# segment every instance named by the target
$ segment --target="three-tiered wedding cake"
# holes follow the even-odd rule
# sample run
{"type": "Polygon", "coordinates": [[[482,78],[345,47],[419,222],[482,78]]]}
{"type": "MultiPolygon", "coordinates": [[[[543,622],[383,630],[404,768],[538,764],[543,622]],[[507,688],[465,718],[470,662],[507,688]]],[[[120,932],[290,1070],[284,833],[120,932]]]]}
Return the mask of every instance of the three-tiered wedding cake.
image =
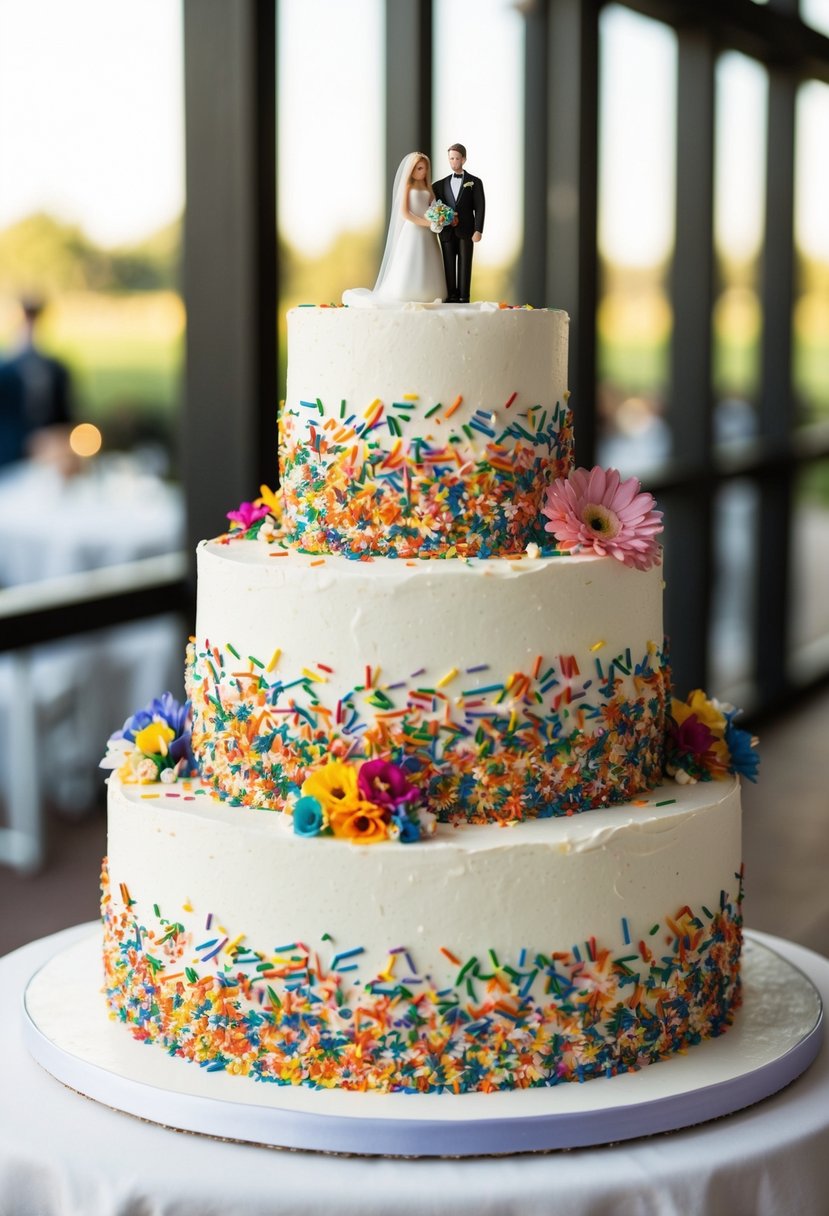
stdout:
{"type": "Polygon", "coordinates": [[[109,844],[103,900],[107,996],[112,1010],[137,1036],[207,1067],[279,1083],[380,1091],[483,1092],[606,1076],[664,1058],[725,1029],[739,1001],[741,870],[740,802],[731,715],[701,696],[671,713],[661,614],[662,580],[652,520],[636,487],[605,474],[566,483],[590,543],[571,552],[551,547],[573,453],[566,381],[567,317],[561,312],[475,305],[374,310],[306,307],[290,312],[288,391],[281,418],[280,489],[234,511],[231,533],[200,545],[197,624],[187,663],[192,719],[167,696],[132,718],[113,747],[119,769],[109,786],[109,844]],[[662,784],[667,740],[676,781],[662,784]],[[576,504],[575,485],[591,491],[576,504]]]}

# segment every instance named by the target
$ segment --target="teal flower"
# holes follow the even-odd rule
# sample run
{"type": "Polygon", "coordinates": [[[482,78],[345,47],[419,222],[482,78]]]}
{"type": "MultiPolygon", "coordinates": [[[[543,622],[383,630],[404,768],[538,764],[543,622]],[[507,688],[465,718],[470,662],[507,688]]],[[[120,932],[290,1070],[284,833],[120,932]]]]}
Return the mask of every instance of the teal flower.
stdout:
{"type": "Polygon", "coordinates": [[[314,837],[320,834],[326,825],[324,813],[320,801],[311,795],[305,795],[296,802],[293,813],[293,829],[295,834],[305,837],[314,837]]]}

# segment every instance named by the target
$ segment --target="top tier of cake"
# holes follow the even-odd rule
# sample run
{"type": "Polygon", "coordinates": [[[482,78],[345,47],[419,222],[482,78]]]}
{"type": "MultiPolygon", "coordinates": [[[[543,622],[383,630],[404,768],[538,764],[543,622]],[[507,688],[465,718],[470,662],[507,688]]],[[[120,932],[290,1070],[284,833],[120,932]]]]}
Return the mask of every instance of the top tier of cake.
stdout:
{"type": "Polygon", "coordinates": [[[309,552],[408,557],[498,556],[519,553],[538,535],[540,509],[548,482],[569,472],[572,461],[572,429],[566,385],[568,316],[561,311],[499,308],[496,304],[446,308],[403,307],[392,310],[302,307],[288,313],[289,360],[287,394],[281,416],[280,469],[286,541],[309,552]]]}

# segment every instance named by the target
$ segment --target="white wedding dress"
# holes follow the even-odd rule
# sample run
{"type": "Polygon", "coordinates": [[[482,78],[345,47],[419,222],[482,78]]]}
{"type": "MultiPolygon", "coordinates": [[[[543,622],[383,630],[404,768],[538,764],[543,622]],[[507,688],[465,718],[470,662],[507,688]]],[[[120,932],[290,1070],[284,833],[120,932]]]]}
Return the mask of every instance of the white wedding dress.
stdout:
{"type": "MultiPolygon", "coordinates": [[[[442,258],[438,236],[429,229],[405,219],[393,250],[385,276],[375,288],[374,295],[379,301],[392,302],[397,301],[431,302],[443,300],[446,289],[442,258]]],[[[431,191],[412,188],[409,192],[409,210],[420,217],[425,216],[433,196],[431,191]]]]}
{"type": "Polygon", "coordinates": [[[424,218],[433,196],[429,188],[421,189],[410,184],[414,168],[422,153],[409,153],[402,160],[396,174],[393,188],[389,226],[383,258],[374,288],[350,288],[343,293],[343,304],[353,307],[393,307],[406,302],[430,303],[443,301],[446,293],[445,277],[439,239],[430,227],[419,225],[406,218],[405,210],[424,218]]]}

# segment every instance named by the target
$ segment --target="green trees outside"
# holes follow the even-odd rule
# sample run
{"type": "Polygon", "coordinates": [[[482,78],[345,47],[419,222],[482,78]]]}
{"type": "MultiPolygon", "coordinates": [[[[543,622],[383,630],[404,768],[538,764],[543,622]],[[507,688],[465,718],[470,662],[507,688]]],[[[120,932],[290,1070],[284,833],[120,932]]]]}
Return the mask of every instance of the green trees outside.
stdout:
{"type": "MultiPolygon", "coordinates": [[[[19,319],[18,299],[31,294],[49,301],[40,333],[44,347],[66,360],[74,375],[77,418],[97,422],[110,446],[128,445],[144,432],[173,448],[183,368],[185,316],[179,292],[182,226],[179,218],[135,245],[102,249],[78,226],[41,213],[30,215],[0,232],[0,355],[11,345],[19,319]]],[[[615,401],[641,393],[660,401],[667,383],[673,321],[667,291],[668,265],[633,268],[603,263],[601,299],[597,316],[601,394],[615,401]]],[[[755,396],[764,328],[756,289],[760,266],[755,262],[720,267],[724,287],[712,310],[715,390],[719,396],[755,396]]],[[[342,232],[328,249],[311,258],[281,240],[278,250],[280,287],[280,361],[284,364],[284,309],[298,303],[338,301],[346,287],[371,284],[381,251],[379,231],[342,232]]],[[[829,265],[800,257],[798,265],[799,292],[794,314],[794,373],[803,423],[829,419],[829,265]]],[[[476,295],[495,300],[512,298],[512,268],[481,264],[475,274],[476,295]]]]}

